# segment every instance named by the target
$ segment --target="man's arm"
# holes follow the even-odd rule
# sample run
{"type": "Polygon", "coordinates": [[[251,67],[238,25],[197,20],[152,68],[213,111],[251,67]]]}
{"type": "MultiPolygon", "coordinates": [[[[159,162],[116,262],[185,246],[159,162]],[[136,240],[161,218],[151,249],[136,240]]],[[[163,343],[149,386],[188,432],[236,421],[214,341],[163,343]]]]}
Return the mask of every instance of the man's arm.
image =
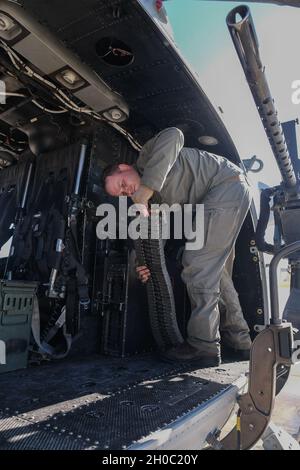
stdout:
{"type": "Polygon", "coordinates": [[[141,178],[141,183],[154,191],[160,191],[164,184],[167,176],[177,159],[184,145],[184,135],[178,128],[173,127],[164,130],[157,135],[153,140],[149,153],[146,151],[142,180],[141,178]]]}

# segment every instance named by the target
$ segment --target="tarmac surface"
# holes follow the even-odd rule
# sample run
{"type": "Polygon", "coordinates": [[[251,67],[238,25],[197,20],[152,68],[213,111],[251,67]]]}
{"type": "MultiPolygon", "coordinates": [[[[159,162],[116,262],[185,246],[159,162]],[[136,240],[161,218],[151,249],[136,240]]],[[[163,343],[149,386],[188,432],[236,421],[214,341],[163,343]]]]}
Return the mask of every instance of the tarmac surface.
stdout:
{"type": "Polygon", "coordinates": [[[272,421],[277,425],[283,428],[300,442],[300,364],[296,364],[292,369],[288,382],[281,392],[277,397],[272,421]]]}

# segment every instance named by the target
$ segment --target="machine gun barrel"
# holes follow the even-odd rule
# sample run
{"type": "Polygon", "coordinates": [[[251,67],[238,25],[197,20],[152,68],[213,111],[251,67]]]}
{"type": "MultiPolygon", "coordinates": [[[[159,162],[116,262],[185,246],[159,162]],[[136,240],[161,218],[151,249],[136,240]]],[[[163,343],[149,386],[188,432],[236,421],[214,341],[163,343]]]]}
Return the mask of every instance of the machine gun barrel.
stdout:
{"type": "Polygon", "coordinates": [[[269,141],[281,173],[283,181],[287,189],[291,189],[297,187],[297,177],[290,157],[282,127],[277,114],[267,80],[264,68],[262,64],[259,52],[259,46],[252,17],[249,9],[246,5],[242,5],[231,10],[226,19],[227,25],[251,91],[269,141]]]}

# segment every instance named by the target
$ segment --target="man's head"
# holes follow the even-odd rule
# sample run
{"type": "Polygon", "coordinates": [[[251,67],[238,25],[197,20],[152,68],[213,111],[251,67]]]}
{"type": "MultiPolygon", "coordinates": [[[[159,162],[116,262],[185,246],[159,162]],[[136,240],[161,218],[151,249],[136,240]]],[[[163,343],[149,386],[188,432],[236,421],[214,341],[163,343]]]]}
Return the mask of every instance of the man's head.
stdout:
{"type": "Polygon", "coordinates": [[[114,196],[131,196],[139,189],[141,182],[140,176],[133,166],[126,164],[113,164],[105,168],[102,175],[103,183],[105,190],[109,195],[114,196]]]}

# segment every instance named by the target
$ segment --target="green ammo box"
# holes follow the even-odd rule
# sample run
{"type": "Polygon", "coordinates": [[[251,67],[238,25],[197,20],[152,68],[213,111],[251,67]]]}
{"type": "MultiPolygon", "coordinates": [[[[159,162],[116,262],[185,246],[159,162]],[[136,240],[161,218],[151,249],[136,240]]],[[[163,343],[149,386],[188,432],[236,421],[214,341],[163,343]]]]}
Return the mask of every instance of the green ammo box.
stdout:
{"type": "Polygon", "coordinates": [[[27,367],[29,340],[30,342],[31,327],[34,299],[37,290],[38,284],[33,282],[5,281],[0,281],[0,373],[21,369],[27,367]]]}

